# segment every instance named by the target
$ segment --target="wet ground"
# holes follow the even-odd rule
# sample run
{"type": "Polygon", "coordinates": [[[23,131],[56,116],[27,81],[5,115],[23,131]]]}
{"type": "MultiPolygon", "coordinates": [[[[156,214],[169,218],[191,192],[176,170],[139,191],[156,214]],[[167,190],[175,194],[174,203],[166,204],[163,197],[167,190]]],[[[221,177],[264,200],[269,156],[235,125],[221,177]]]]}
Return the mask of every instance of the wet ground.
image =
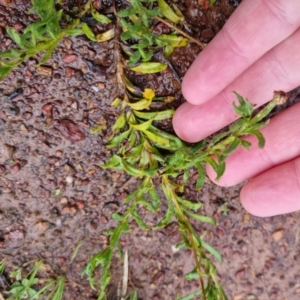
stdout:
{"type": "MultiPolygon", "coordinates": [[[[31,59],[11,73],[0,85],[0,260],[6,258],[9,270],[35,258],[42,258],[46,263],[46,276],[64,274],[67,278],[64,299],[96,299],[96,294],[80,274],[85,265],[92,255],[106,247],[108,241],[103,232],[116,224],[111,219],[111,213],[122,209],[124,197],[139,183],[120,172],[104,170],[99,167],[112,153],[105,146],[110,127],[116,117],[116,112],[110,105],[116,93],[114,42],[97,44],[81,37],[64,39],[50,60],[39,69],[35,69],[36,59],[31,59]],[[72,253],[81,240],[82,245],[74,261],[69,264],[72,253]],[[93,135],[90,130],[101,124],[104,131],[93,135]]],[[[299,213],[262,219],[251,216],[243,210],[239,202],[239,186],[232,188],[222,188],[214,185],[207,180],[202,191],[195,192],[192,178],[186,192],[186,198],[203,200],[206,213],[215,217],[217,221],[216,228],[197,225],[205,239],[223,253],[223,263],[218,265],[220,280],[230,300],[295,300],[300,298],[300,276],[299,272],[300,232],[299,213]],[[220,208],[224,202],[228,202],[229,214],[223,215],[220,208]]],[[[193,261],[190,251],[174,251],[174,246],[180,239],[177,223],[173,223],[163,230],[142,232],[133,223],[131,233],[123,236],[121,245],[129,250],[130,288],[136,288],[140,299],[176,299],[176,295],[185,295],[199,287],[197,281],[185,281],[183,274],[191,269],[193,261]]],[[[177,1],[188,22],[184,29],[203,42],[209,42],[220,29],[238,4],[238,1],[221,0],[212,8],[204,8],[195,1],[177,1]]],[[[28,8],[28,1],[22,0],[0,1],[0,51],[11,48],[11,40],[6,36],[4,28],[9,25],[22,29],[33,18],[22,12],[28,8]]],[[[177,107],[183,100],[178,85],[178,79],[172,69],[168,69],[158,76],[141,76],[134,79],[137,84],[156,87],[161,95],[175,94],[177,107]]],[[[200,49],[193,43],[184,49],[178,50],[169,59],[178,76],[183,76],[200,49]]],[[[112,285],[118,284],[122,274],[122,263],[116,255],[113,270],[112,285]]],[[[295,90],[293,95],[296,100],[300,98],[300,90],[295,90]]],[[[154,217],[145,212],[145,218],[149,220],[154,217]]],[[[109,1],[103,1],[109,7],[109,1]]]]}

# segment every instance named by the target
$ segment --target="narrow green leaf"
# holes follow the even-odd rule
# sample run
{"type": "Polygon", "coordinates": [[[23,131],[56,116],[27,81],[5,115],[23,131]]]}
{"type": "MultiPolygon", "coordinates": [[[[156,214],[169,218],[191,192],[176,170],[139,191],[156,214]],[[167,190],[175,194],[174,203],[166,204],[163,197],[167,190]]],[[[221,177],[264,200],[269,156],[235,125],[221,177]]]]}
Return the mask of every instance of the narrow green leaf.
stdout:
{"type": "Polygon", "coordinates": [[[47,50],[42,59],[37,65],[37,67],[38,67],[44,63],[49,60],[58,44],[59,40],[57,40],[57,42],[50,46],[47,50]]]}
{"type": "Polygon", "coordinates": [[[187,200],[183,199],[179,197],[177,198],[178,202],[179,202],[184,206],[188,208],[196,211],[202,207],[203,205],[202,203],[198,202],[193,202],[189,200],[187,200]]]}
{"type": "Polygon", "coordinates": [[[0,52],[0,58],[16,58],[20,56],[23,52],[20,50],[14,49],[12,49],[8,51],[0,52]]]}
{"type": "Polygon", "coordinates": [[[128,130],[116,136],[109,141],[107,145],[108,148],[112,148],[118,146],[122,141],[128,137],[131,131],[131,129],[128,130]]]}
{"type": "Polygon", "coordinates": [[[119,17],[123,18],[128,17],[135,14],[136,12],[136,10],[132,7],[130,7],[119,11],[117,14],[119,17]]]}
{"type": "Polygon", "coordinates": [[[0,67],[0,79],[3,79],[5,77],[12,71],[13,67],[0,67]]]}
{"type": "Polygon", "coordinates": [[[144,134],[158,146],[164,148],[168,148],[172,145],[170,145],[170,140],[161,136],[157,135],[154,133],[150,131],[147,130],[143,132],[144,134]]]}
{"type": "Polygon", "coordinates": [[[140,156],[139,167],[139,168],[144,169],[148,168],[147,167],[150,162],[149,157],[150,159],[149,155],[145,149],[143,149],[140,156]]]}
{"type": "Polygon", "coordinates": [[[157,121],[159,120],[163,120],[168,119],[173,117],[175,111],[173,109],[169,109],[159,112],[146,112],[134,111],[134,114],[138,117],[142,119],[146,119],[147,120],[152,119],[157,121]]]}
{"type": "Polygon", "coordinates": [[[150,131],[156,135],[161,137],[166,138],[168,139],[170,143],[170,147],[167,149],[174,151],[180,149],[184,146],[184,144],[180,139],[173,135],[164,131],[160,130],[157,128],[153,126],[150,126],[152,127],[148,130],[150,131]]]}
{"type": "Polygon", "coordinates": [[[253,105],[247,100],[249,99],[245,99],[240,95],[236,92],[233,92],[236,96],[238,100],[240,105],[238,107],[233,101],[233,105],[235,112],[245,118],[250,118],[253,112],[253,105]]]}
{"type": "Polygon", "coordinates": [[[218,180],[222,177],[225,172],[226,167],[226,163],[224,162],[220,162],[218,166],[218,168],[216,180],[218,180]]]}
{"type": "Polygon", "coordinates": [[[202,150],[203,150],[206,144],[206,139],[203,139],[203,140],[199,142],[191,148],[193,154],[196,154],[202,150]]]}
{"type": "Polygon", "coordinates": [[[138,295],[136,290],[135,290],[130,294],[130,298],[127,300],[138,300],[138,295]]]}
{"type": "Polygon", "coordinates": [[[154,175],[157,171],[157,169],[140,170],[138,169],[133,165],[120,158],[119,159],[121,164],[124,170],[130,175],[137,177],[145,177],[143,176],[153,177],[154,175]]]}
{"type": "Polygon", "coordinates": [[[151,99],[143,99],[139,101],[133,103],[133,102],[126,101],[127,105],[128,105],[134,110],[138,110],[136,111],[143,110],[149,107],[152,101],[151,99]]]}
{"type": "Polygon", "coordinates": [[[175,213],[175,211],[172,200],[172,195],[170,189],[171,188],[165,187],[167,186],[163,184],[162,187],[164,193],[166,197],[168,202],[168,206],[167,211],[165,215],[161,221],[154,227],[156,229],[164,227],[171,222],[172,219],[175,213]]]}
{"type": "Polygon", "coordinates": [[[217,174],[218,172],[218,166],[217,162],[211,157],[209,156],[205,158],[205,161],[210,164],[213,169],[217,174]]]}
{"type": "Polygon", "coordinates": [[[112,219],[118,221],[122,221],[124,218],[124,216],[120,214],[115,212],[115,213],[112,214],[112,219]]]}
{"type": "Polygon", "coordinates": [[[97,41],[97,39],[93,32],[90,28],[86,23],[82,23],[82,30],[87,37],[91,40],[93,41],[97,41]]]}
{"type": "Polygon", "coordinates": [[[189,178],[189,171],[190,170],[186,169],[185,168],[183,176],[183,180],[184,184],[186,184],[189,178]]]}
{"type": "Polygon", "coordinates": [[[175,23],[182,21],[183,18],[177,15],[171,7],[163,0],[158,0],[158,4],[161,12],[166,18],[175,23]]]}
{"type": "Polygon", "coordinates": [[[170,56],[173,52],[175,48],[174,47],[170,45],[166,45],[164,48],[164,56],[165,58],[169,58],[170,56]]]}
{"type": "Polygon", "coordinates": [[[188,45],[189,41],[187,38],[173,34],[160,34],[156,39],[158,45],[170,45],[173,47],[184,47],[188,45]]]}
{"type": "Polygon", "coordinates": [[[205,178],[206,174],[204,169],[202,165],[203,164],[197,163],[195,164],[197,165],[195,165],[198,171],[198,176],[197,180],[196,187],[197,190],[201,188],[203,185],[205,181],[205,178]]]}
{"type": "Polygon", "coordinates": [[[6,265],[6,259],[2,259],[0,263],[0,274],[4,274],[2,273],[5,271],[6,265]]]}
{"type": "Polygon", "coordinates": [[[105,164],[99,165],[103,168],[113,168],[119,165],[120,165],[120,161],[118,156],[117,155],[113,155],[113,156],[109,158],[108,162],[105,164]]]}
{"type": "Polygon", "coordinates": [[[97,41],[100,42],[104,42],[112,39],[113,37],[114,39],[115,33],[115,29],[113,28],[110,29],[102,33],[97,35],[96,38],[97,41]]]}
{"type": "Polygon", "coordinates": [[[252,144],[248,141],[246,140],[241,139],[241,145],[248,150],[249,150],[252,144]]]}
{"type": "Polygon", "coordinates": [[[133,53],[134,54],[129,55],[130,57],[130,59],[128,63],[129,66],[132,67],[140,60],[141,56],[141,52],[138,50],[133,53]]]}
{"type": "Polygon", "coordinates": [[[94,125],[94,126],[90,128],[89,133],[93,135],[97,135],[101,133],[102,131],[106,129],[106,125],[102,124],[98,124],[94,125]]]}
{"type": "Polygon", "coordinates": [[[26,49],[23,44],[21,36],[14,28],[7,27],[6,30],[7,33],[20,48],[25,49],[26,49]]]}
{"type": "Polygon", "coordinates": [[[144,230],[149,230],[149,228],[141,218],[138,214],[139,213],[135,212],[132,215],[132,216],[140,228],[144,230]]]}
{"type": "Polygon", "coordinates": [[[112,106],[117,107],[118,107],[122,100],[119,98],[115,98],[111,104],[112,106]]]}
{"type": "Polygon", "coordinates": [[[154,213],[156,212],[156,209],[151,202],[148,201],[143,198],[142,198],[138,200],[137,203],[142,205],[148,209],[150,211],[154,213]]]}
{"type": "Polygon", "coordinates": [[[195,279],[199,279],[199,276],[196,268],[194,268],[194,269],[186,274],[185,273],[185,278],[190,281],[191,280],[195,279]]]}
{"type": "Polygon", "coordinates": [[[146,140],[143,141],[143,146],[148,152],[149,153],[158,161],[163,163],[164,161],[165,163],[165,159],[158,150],[154,147],[146,140]]]}
{"type": "Polygon", "coordinates": [[[245,119],[242,118],[238,120],[231,124],[229,128],[229,132],[227,132],[227,134],[236,132],[240,131],[243,127],[244,128],[248,127],[249,121],[245,119]]]}
{"type": "Polygon", "coordinates": [[[263,135],[259,131],[251,130],[247,130],[246,133],[254,135],[257,139],[258,140],[258,144],[259,148],[263,148],[265,145],[265,139],[263,135]]]}
{"type": "Polygon", "coordinates": [[[71,28],[66,30],[66,35],[73,36],[77,36],[83,34],[83,30],[80,28],[71,28]]]}
{"type": "Polygon", "coordinates": [[[153,205],[153,206],[155,209],[156,211],[160,206],[160,199],[157,192],[155,188],[151,188],[148,192],[149,195],[152,201],[153,205]]]}
{"type": "Polygon", "coordinates": [[[240,139],[235,137],[231,144],[229,146],[222,154],[223,155],[226,157],[236,150],[239,145],[241,144],[241,140],[240,139]]]}
{"type": "Polygon", "coordinates": [[[150,120],[144,122],[136,125],[131,125],[131,127],[139,131],[143,131],[144,133],[144,131],[149,129],[152,124],[153,120],[154,119],[150,119],[150,120]]]}
{"type": "Polygon", "coordinates": [[[78,253],[80,248],[82,245],[83,241],[80,241],[77,245],[73,252],[71,256],[70,263],[74,262],[73,261],[76,257],[78,253]]]}
{"type": "Polygon", "coordinates": [[[112,129],[115,131],[116,130],[122,129],[124,128],[126,124],[126,120],[125,113],[122,113],[115,122],[113,126],[112,125],[112,129]]]}
{"type": "Polygon", "coordinates": [[[210,142],[208,147],[211,147],[220,141],[225,138],[229,135],[229,132],[225,131],[227,132],[223,132],[215,136],[210,142]]]}
{"type": "Polygon", "coordinates": [[[216,180],[220,179],[223,174],[224,174],[226,165],[225,166],[225,162],[222,162],[218,164],[214,159],[208,156],[209,157],[205,157],[205,161],[210,164],[214,171],[215,171],[217,175],[216,180]]]}
{"type": "Polygon", "coordinates": [[[156,62],[144,62],[135,67],[133,67],[130,69],[138,73],[145,74],[151,74],[160,72],[166,69],[167,67],[167,65],[162,63],[156,62]]]}
{"type": "Polygon", "coordinates": [[[214,256],[215,256],[218,261],[221,262],[222,262],[222,257],[219,251],[217,250],[212,246],[201,239],[201,243],[204,248],[214,256]]]}
{"type": "Polygon", "coordinates": [[[200,215],[196,213],[194,213],[189,210],[184,208],[184,211],[189,215],[195,219],[199,221],[209,223],[213,225],[216,225],[216,222],[212,217],[200,215]]]}
{"type": "Polygon", "coordinates": [[[111,20],[107,17],[106,16],[99,13],[94,9],[91,10],[93,18],[99,22],[105,24],[111,23],[111,20]]]}

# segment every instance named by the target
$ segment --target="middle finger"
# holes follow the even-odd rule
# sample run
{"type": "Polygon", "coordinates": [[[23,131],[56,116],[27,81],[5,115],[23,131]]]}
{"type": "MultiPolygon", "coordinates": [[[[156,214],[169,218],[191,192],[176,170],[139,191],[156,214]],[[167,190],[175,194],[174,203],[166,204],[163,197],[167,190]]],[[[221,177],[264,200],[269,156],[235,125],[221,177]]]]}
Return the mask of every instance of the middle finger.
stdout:
{"type": "Polygon", "coordinates": [[[173,118],[173,122],[174,130],[180,138],[188,142],[197,142],[231,123],[238,118],[232,107],[232,102],[235,100],[232,91],[236,91],[244,97],[249,98],[250,102],[258,106],[265,104],[272,97],[274,90],[279,90],[288,91],[296,87],[300,84],[300,52],[298,46],[300,43],[300,28],[292,35],[267,53],[247,70],[241,76],[215,97],[206,103],[197,106],[185,103],[177,110],[173,118]]]}

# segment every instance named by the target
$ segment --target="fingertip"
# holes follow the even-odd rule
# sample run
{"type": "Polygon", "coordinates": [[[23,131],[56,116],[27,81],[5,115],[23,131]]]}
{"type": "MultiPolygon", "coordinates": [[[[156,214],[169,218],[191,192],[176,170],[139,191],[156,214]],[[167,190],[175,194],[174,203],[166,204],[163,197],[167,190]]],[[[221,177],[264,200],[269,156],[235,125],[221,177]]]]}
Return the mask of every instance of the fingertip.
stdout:
{"type": "Polygon", "coordinates": [[[255,191],[255,187],[253,187],[253,185],[250,180],[250,182],[245,185],[242,189],[240,193],[240,199],[241,203],[245,210],[251,214],[251,215],[259,217],[266,217],[270,215],[266,212],[269,212],[269,210],[264,208],[263,207],[261,199],[260,199],[256,193],[259,191],[255,191]]]}
{"type": "Polygon", "coordinates": [[[174,115],[172,119],[172,122],[174,130],[178,137],[187,142],[192,143],[199,141],[198,137],[194,134],[195,128],[194,122],[192,120],[190,113],[190,104],[188,103],[184,103],[176,110],[174,115]]]}
{"type": "Polygon", "coordinates": [[[183,79],[182,84],[182,93],[187,102],[188,102],[193,105],[198,105],[202,103],[204,102],[202,101],[201,100],[201,89],[199,85],[199,80],[197,80],[198,76],[192,74],[192,70],[190,69],[186,74],[183,79]]]}
{"type": "Polygon", "coordinates": [[[296,159],[273,168],[257,176],[247,183],[242,189],[240,195],[242,205],[248,212],[255,216],[262,217],[269,217],[293,212],[300,209],[299,188],[299,175],[297,169],[300,169],[300,158],[296,159]]]}
{"type": "Polygon", "coordinates": [[[259,217],[268,217],[282,214],[287,212],[282,209],[280,205],[276,205],[276,198],[273,197],[276,195],[269,195],[268,197],[268,192],[267,188],[263,185],[257,183],[257,179],[255,178],[249,181],[241,190],[240,195],[240,200],[242,205],[247,212],[254,216],[259,217]]]}
{"type": "Polygon", "coordinates": [[[224,187],[230,187],[236,185],[240,183],[241,182],[236,180],[238,179],[233,176],[230,176],[230,173],[226,172],[226,169],[225,172],[221,177],[221,178],[217,180],[217,175],[215,171],[213,169],[210,164],[206,164],[206,173],[210,180],[216,184],[216,185],[224,187]]]}

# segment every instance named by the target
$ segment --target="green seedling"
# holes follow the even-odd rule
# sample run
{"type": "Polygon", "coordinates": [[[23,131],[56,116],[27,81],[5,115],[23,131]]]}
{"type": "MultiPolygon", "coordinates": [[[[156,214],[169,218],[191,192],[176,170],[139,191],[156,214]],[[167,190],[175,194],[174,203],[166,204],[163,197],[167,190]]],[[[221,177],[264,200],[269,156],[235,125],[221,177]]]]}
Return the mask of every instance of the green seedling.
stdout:
{"type": "MultiPolygon", "coordinates": [[[[172,9],[164,0],[152,1],[130,0],[131,7],[120,11],[116,14],[120,18],[120,22],[123,32],[120,37],[123,42],[133,40],[133,44],[131,44],[129,48],[125,43],[123,46],[123,51],[130,57],[128,65],[132,67],[139,62],[148,62],[152,59],[155,49],[164,48],[164,53],[166,57],[170,55],[176,47],[184,47],[189,43],[189,39],[178,35],[175,29],[171,34],[154,34],[152,27],[158,17],[161,21],[160,15],[174,23],[183,22],[183,17],[179,9],[174,5],[172,9]],[[153,5],[157,3],[157,7],[153,5]]],[[[142,73],[153,73],[162,71],[163,66],[157,69],[153,66],[145,72],[142,72],[144,64],[137,71],[134,67],[132,70],[142,73]]],[[[177,29],[174,25],[168,23],[171,27],[177,29]]]]}
{"type": "Polygon", "coordinates": [[[223,203],[219,208],[219,212],[220,211],[223,216],[224,214],[224,216],[229,214],[228,203],[229,202],[227,202],[223,203]]]}
{"type": "Polygon", "coordinates": [[[4,292],[9,296],[6,300],[36,299],[55,300],[61,300],[63,295],[65,280],[64,276],[60,276],[54,279],[48,279],[44,285],[40,286],[39,285],[38,273],[43,263],[42,261],[35,261],[33,266],[27,274],[23,277],[24,269],[28,264],[24,265],[20,268],[16,268],[9,276],[15,280],[8,291],[4,292]]]}
{"type": "Polygon", "coordinates": [[[60,1],[52,0],[32,0],[32,7],[31,12],[37,14],[40,20],[27,26],[22,33],[17,32],[14,28],[6,28],[7,33],[15,43],[17,47],[0,53],[0,79],[2,79],[8,75],[12,70],[30,58],[38,56],[40,58],[37,67],[43,64],[49,59],[61,40],[65,37],[70,36],[76,36],[85,34],[90,40],[101,42],[105,41],[113,37],[113,32],[110,30],[96,37],[89,26],[85,23],[81,22],[81,18],[87,13],[91,13],[96,20],[102,23],[106,23],[111,22],[108,18],[98,13],[91,5],[92,1],[90,0],[86,2],[86,3],[79,13],[77,18],[73,19],[67,15],[63,15],[62,9],[57,9],[55,4],[61,4],[60,1]],[[68,24],[63,27],[61,25],[63,20],[68,24]]]}

